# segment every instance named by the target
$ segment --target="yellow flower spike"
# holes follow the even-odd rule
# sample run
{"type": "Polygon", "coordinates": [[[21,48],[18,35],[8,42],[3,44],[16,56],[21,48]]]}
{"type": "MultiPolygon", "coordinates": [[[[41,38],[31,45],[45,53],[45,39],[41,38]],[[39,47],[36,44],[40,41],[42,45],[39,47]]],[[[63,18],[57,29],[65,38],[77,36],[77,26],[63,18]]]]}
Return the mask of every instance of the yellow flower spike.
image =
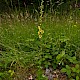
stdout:
{"type": "Polygon", "coordinates": [[[45,31],[41,29],[38,31],[38,35],[45,33],[43,32],[45,31]]]}
{"type": "Polygon", "coordinates": [[[44,30],[41,29],[41,23],[38,27],[39,30],[38,33],[39,38],[42,38],[42,34],[44,33],[44,30]]]}

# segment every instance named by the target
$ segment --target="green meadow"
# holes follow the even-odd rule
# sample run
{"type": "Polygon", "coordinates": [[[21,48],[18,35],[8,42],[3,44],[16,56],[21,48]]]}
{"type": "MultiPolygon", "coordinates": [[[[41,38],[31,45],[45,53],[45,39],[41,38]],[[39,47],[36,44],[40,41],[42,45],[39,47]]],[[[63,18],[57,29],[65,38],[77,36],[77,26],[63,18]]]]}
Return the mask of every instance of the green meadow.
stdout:
{"type": "Polygon", "coordinates": [[[40,13],[36,13],[36,15],[31,14],[27,12],[18,12],[16,14],[16,12],[8,14],[9,13],[0,14],[0,80],[80,80],[80,11],[76,9],[66,13],[62,14],[57,13],[57,11],[53,14],[49,12],[43,12],[43,4],[43,0],[42,0],[41,4],[40,8],[40,13]],[[51,73],[46,71],[50,69],[51,67],[51,70],[52,68],[51,73]]]}
{"type": "Polygon", "coordinates": [[[31,74],[38,73],[38,76],[41,76],[36,78],[38,80],[44,80],[44,79],[40,74],[38,71],[38,70],[42,70],[41,74],[42,73],[44,68],[48,68],[50,65],[54,70],[58,69],[64,72],[68,75],[68,78],[72,80],[74,77],[74,79],[78,77],[79,78],[75,80],[79,80],[80,74],[79,76],[80,70],[80,26],[79,21],[74,19],[71,15],[66,17],[66,16],[61,17],[53,15],[50,15],[50,16],[46,14],[43,18],[43,21],[41,25],[40,26],[43,31],[44,29],[44,33],[43,33],[41,38],[39,38],[38,29],[39,24],[37,18],[33,19],[32,20],[30,16],[26,19],[25,17],[27,16],[23,16],[23,15],[21,12],[22,16],[12,14],[12,16],[10,15],[2,15],[2,18],[0,18],[0,76],[1,76],[0,80],[6,80],[6,78],[9,80],[22,80],[28,75],[31,73],[31,74]],[[69,68],[67,71],[66,64],[69,68]],[[30,69],[33,71],[28,71],[28,69],[30,69]],[[77,67],[77,68],[75,67],[76,65],[77,67]],[[79,72],[76,71],[79,70],[79,72]],[[13,19],[12,17],[13,15],[13,19]],[[59,64],[60,62],[60,66],[59,64]],[[72,71],[71,69],[72,67],[72,71]],[[43,68],[40,68],[41,67],[43,68]],[[26,73],[28,74],[25,74],[26,73]]]}

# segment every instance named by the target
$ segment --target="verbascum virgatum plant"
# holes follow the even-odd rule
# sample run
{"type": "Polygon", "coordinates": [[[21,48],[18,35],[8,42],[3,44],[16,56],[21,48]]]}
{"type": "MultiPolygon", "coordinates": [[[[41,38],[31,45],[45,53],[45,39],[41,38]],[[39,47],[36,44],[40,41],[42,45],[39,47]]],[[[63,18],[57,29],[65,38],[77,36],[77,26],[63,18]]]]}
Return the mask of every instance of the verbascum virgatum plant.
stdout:
{"type": "Polygon", "coordinates": [[[39,29],[38,34],[39,38],[42,38],[42,34],[44,33],[44,29],[43,31],[39,25],[38,27],[38,31],[39,29]]]}
{"type": "Polygon", "coordinates": [[[44,4],[43,6],[44,1],[42,0],[41,3],[40,10],[40,14],[39,23],[40,23],[38,27],[38,31],[39,29],[38,34],[39,38],[42,38],[42,34],[44,33],[44,30],[41,29],[42,20],[43,16],[43,12],[44,4]]]}

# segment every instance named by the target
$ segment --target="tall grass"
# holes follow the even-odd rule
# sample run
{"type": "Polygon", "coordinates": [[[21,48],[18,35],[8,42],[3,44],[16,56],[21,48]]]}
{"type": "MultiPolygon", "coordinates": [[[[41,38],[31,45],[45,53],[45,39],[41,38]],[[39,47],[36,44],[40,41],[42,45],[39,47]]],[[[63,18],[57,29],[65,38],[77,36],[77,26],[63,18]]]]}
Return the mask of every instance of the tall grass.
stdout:
{"type": "MultiPolygon", "coordinates": [[[[40,43],[38,43],[39,38],[38,37],[38,33],[37,35],[38,30],[37,25],[38,27],[38,22],[37,22],[29,17],[30,18],[25,19],[26,15],[24,18],[22,13],[20,14],[23,16],[18,15],[12,14],[14,16],[13,18],[9,15],[1,15],[4,17],[0,18],[1,22],[0,23],[0,53],[3,57],[1,59],[2,62],[1,65],[4,69],[5,66],[5,68],[9,67],[10,68],[5,70],[9,70],[12,65],[16,64],[18,65],[19,63],[19,66],[30,67],[30,65],[36,63],[33,61],[35,54],[36,56],[37,50],[38,49],[40,49],[35,45],[40,45],[40,43]],[[2,66],[3,64],[4,66],[4,67],[2,66]],[[33,56],[33,60],[32,58],[33,56]]],[[[79,25],[80,26],[78,22],[76,22],[76,24],[74,19],[70,19],[69,17],[65,18],[65,15],[63,18],[59,19],[59,17],[53,16],[48,16],[46,13],[46,17],[44,14],[42,25],[41,27],[44,31],[43,37],[42,40],[44,41],[46,38],[51,37],[55,40],[57,41],[57,39],[62,39],[64,37],[70,40],[70,43],[76,45],[76,47],[80,47],[80,29],[79,25]]],[[[46,42],[50,40],[48,39],[47,39],[46,42]]]]}

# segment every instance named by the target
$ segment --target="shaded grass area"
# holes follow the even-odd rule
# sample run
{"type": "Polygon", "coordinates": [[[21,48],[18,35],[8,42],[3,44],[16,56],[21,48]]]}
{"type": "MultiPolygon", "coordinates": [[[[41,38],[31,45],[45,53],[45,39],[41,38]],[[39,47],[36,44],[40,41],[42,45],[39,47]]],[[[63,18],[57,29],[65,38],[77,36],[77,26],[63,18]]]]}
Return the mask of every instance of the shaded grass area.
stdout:
{"type": "MultiPolygon", "coordinates": [[[[66,62],[66,60],[63,61],[64,58],[66,58],[62,56],[59,62],[55,58],[54,61],[49,64],[47,63],[46,62],[46,61],[49,62],[48,59],[42,60],[44,58],[40,56],[45,56],[45,54],[49,53],[58,52],[58,54],[62,53],[62,51],[66,51],[66,53],[71,54],[70,58],[76,56],[75,55],[74,53],[79,53],[76,55],[77,65],[78,63],[79,65],[80,55],[79,51],[80,49],[80,25],[78,20],[70,19],[68,16],[66,19],[65,15],[63,18],[60,18],[56,16],[45,16],[43,17],[43,21],[41,27],[44,31],[44,34],[43,34],[41,39],[39,39],[38,34],[38,21],[33,20],[35,19],[28,18],[26,19],[23,17],[18,16],[18,18],[17,18],[17,14],[13,19],[7,16],[5,16],[3,20],[3,18],[0,18],[0,73],[1,79],[7,80],[5,79],[12,80],[14,76],[16,79],[17,80],[23,80],[23,76],[24,78],[23,73],[25,75],[25,78],[27,77],[26,73],[28,74],[29,76],[28,72],[25,72],[25,71],[29,70],[29,68],[34,70],[31,70],[32,74],[36,73],[35,72],[34,68],[38,69],[41,66],[45,67],[46,66],[52,66],[51,63],[56,64],[55,66],[57,66],[56,68],[57,70],[58,65],[58,63],[62,60],[62,62],[60,63],[64,63],[64,65],[61,64],[61,69],[62,68],[65,66],[65,63],[69,65],[70,63],[66,62]],[[67,50],[68,49],[63,46],[61,48],[60,45],[61,42],[66,44],[67,45],[68,45],[67,47],[71,47],[71,45],[73,45],[72,48],[69,48],[67,52],[67,50]],[[51,45],[55,45],[54,46],[53,50],[51,46],[51,45]],[[71,53],[70,50],[73,50],[71,53]],[[72,57],[72,52],[73,53],[73,56],[72,57]],[[21,74],[17,74],[21,72],[21,74]],[[8,71],[12,70],[11,71],[11,72],[8,71]],[[67,42],[68,40],[68,44],[67,42]],[[51,52],[51,48],[52,50],[51,52]],[[62,48],[63,47],[65,48],[62,48]]],[[[51,54],[51,56],[50,55],[47,55],[48,57],[50,56],[50,60],[51,58],[52,55],[54,59],[54,57],[56,57],[51,54]]],[[[76,63],[74,63],[72,62],[71,64],[75,65],[76,63]]],[[[42,80],[42,79],[38,78],[37,80],[42,80]]],[[[40,73],[39,77],[41,75],[40,73]]],[[[46,80],[44,78],[43,80],[46,80]]],[[[36,72],[38,71],[37,69],[36,72]]]]}

